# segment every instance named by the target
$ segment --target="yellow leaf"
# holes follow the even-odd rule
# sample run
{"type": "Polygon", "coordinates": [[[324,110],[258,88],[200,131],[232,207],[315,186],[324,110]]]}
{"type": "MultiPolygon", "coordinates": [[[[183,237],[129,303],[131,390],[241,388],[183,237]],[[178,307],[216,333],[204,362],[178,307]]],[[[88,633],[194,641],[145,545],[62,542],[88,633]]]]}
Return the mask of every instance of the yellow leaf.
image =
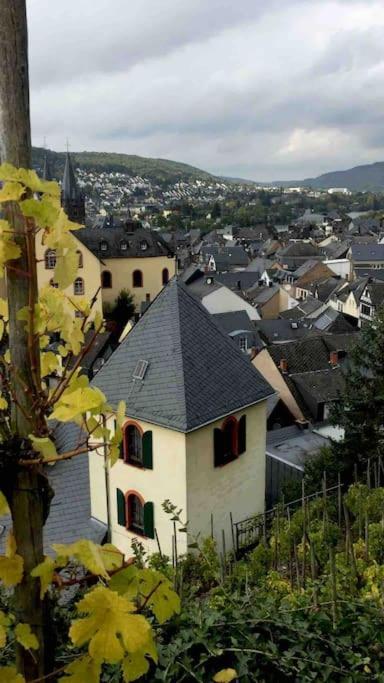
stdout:
{"type": "Polygon", "coordinates": [[[9,349],[8,348],[4,355],[4,360],[8,365],[11,361],[11,357],[9,349]]]}
{"type": "Polygon", "coordinates": [[[4,397],[0,396],[0,410],[6,410],[8,406],[8,402],[7,401],[4,397]]]}
{"type": "Polygon", "coordinates": [[[159,623],[163,623],[173,615],[180,612],[180,598],[173,589],[171,582],[163,575],[159,572],[149,569],[141,569],[138,574],[139,586],[139,590],[144,599],[151,594],[151,596],[147,602],[147,606],[151,609],[159,623]]]}
{"type": "Polygon", "coordinates": [[[20,205],[23,215],[27,217],[34,218],[37,225],[42,228],[52,225],[57,220],[59,213],[59,209],[54,200],[48,197],[44,197],[40,200],[34,199],[27,199],[20,203],[20,205]]]}
{"type": "Polygon", "coordinates": [[[0,190],[0,202],[17,201],[19,200],[25,191],[25,188],[20,183],[14,182],[6,182],[0,190]]]}
{"type": "Polygon", "coordinates": [[[45,557],[44,561],[35,567],[31,572],[31,576],[36,578],[40,578],[40,598],[43,599],[46,592],[48,588],[52,581],[55,569],[55,563],[53,559],[49,557],[45,557]]]}
{"type": "Polygon", "coordinates": [[[1,491],[0,493],[0,517],[6,514],[9,514],[9,509],[7,501],[3,493],[1,491]]]}
{"type": "Polygon", "coordinates": [[[48,351],[49,352],[42,353],[40,357],[41,359],[41,372],[42,378],[53,373],[59,368],[60,364],[60,358],[54,352],[48,351]]]}
{"type": "Polygon", "coordinates": [[[61,191],[58,183],[51,181],[45,181],[40,179],[35,171],[21,168],[16,168],[12,165],[4,162],[0,167],[0,181],[14,181],[19,182],[35,192],[40,192],[59,197],[61,191]]]}
{"type": "MultiPolygon", "coordinates": [[[[58,248],[62,249],[71,247],[72,249],[76,249],[76,243],[71,233],[76,230],[80,229],[84,226],[70,221],[64,210],[60,209],[59,214],[56,220],[45,233],[44,243],[51,248],[58,248]]],[[[78,264],[78,256],[77,258],[77,266],[78,264]]]]}
{"type": "Polygon", "coordinates": [[[6,627],[9,626],[11,620],[10,619],[4,612],[0,611],[0,648],[1,648],[5,647],[6,643],[7,634],[6,627]]]}
{"type": "Polygon", "coordinates": [[[237,678],[238,674],[237,674],[236,670],[229,668],[228,669],[224,669],[219,672],[213,677],[213,681],[216,683],[229,683],[237,678]]]}
{"type": "Polygon", "coordinates": [[[149,668],[149,662],[143,654],[139,652],[140,653],[135,653],[129,654],[123,659],[122,666],[123,676],[125,683],[129,683],[138,679],[148,672],[149,668]]]}
{"type": "Polygon", "coordinates": [[[16,546],[14,537],[11,532],[8,536],[6,543],[6,556],[0,556],[0,579],[4,584],[6,586],[14,586],[21,582],[23,574],[23,558],[16,554],[16,546]]]}
{"type": "Polygon", "coordinates": [[[126,411],[126,405],[125,401],[119,401],[116,414],[116,420],[117,426],[121,428],[125,419],[126,411]]]}
{"type": "Polygon", "coordinates": [[[125,651],[134,652],[149,647],[152,639],[150,625],[142,615],[134,614],[135,608],[134,604],[105,587],[98,586],[84,597],[77,605],[78,612],[86,614],[86,617],[73,621],[69,633],[74,645],[79,647],[89,642],[89,655],[98,661],[104,661],[112,663],[116,663],[124,657],[125,651]]]}
{"type": "Polygon", "coordinates": [[[8,304],[6,300],[1,298],[0,299],[0,316],[5,319],[8,320],[8,304]]]}
{"type": "Polygon", "coordinates": [[[25,679],[22,675],[17,673],[16,668],[12,666],[8,666],[4,667],[0,667],[0,679],[1,683],[25,683],[25,679]]]}
{"type": "Polygon", "coordinates": [[[119,594],[130,600],[136,599],[139,589],[138,570],[136,566],[130,565],[113,575],[110,581],[109,586],[110,590],[116,591],[119,594]]]}
{"type": "Polygon", "coordinates": [[[69,677],[64,679],[63,678],[63,683],[99,683],[101,672],[101,665],[99,661],[96,661],[87,655],[74,661],[65,668],[65,674],[69,677]]]}
{"type": "Polygon", "coordinates": [[[66,545],[62,544],[53,544],[52,547],[59,557],[63,557],[68,559],[72,557],[85,567],[89,571],[93,574],[107,578],[109,578],[105,566],[102,547],[89,540],[82,539],[71,544],[66,545]]]}
{"type": "Polygon", "coordinates": [[[80,387],[73,390],[71,385],[62,395],[55,405],[51,418],[65,422],[74,420],[75,421],[87,412],[94,413],[101,413],[106,402],[104,394],[96,387],[80,387]]]}
{"type": "Polygon", "coordinates": [[[33,649],[39,649],[39,644],[36,635],[32,633],[31,629],[29,624],[23,623],[18,623],[15,629],[15,635],[16,639],[24,648],[28,650],[33,649]]]}
{"type": "Polygon", "coordinates": [[[57,453],[56,448],[52,440],[48,437],[40,437],[30,434],[29,437],[32,443],[33,449],[42,456],[43,459],[45,460],[56,457],[57,453]]]}
{"type": "Polygon", "coordinates": [[[57,248],[56,253],[56,264],[54,274],[54,281],[58,283],[60,289],[65,289],[74,282],[77,274],[79,257],[75,248],[71,249],[57,248]]]}
{"type": "Polygon", "coordinates": [[[122,567],[124,562],[124,554],[117,548],[113,544],[105,543],[101,548],[101,556],[106,570],[109,572],[113,571],[122,567]]]}

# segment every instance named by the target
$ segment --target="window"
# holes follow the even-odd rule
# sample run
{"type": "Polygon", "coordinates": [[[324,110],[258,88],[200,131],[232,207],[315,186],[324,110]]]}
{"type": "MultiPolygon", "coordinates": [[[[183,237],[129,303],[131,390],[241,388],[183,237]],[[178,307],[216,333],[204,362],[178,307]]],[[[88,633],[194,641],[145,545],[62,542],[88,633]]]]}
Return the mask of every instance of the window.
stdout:
{"type": "Polygon", "coordinates": [[[164,268],[162,271],[162,284],[165,285],[168,283],[169,279],[169,272],[167,268],[164,268]]]}
{"type": "Polygon", "coordinates": [[[153,469],[152,440],[152,431],[143,432],[139,425],[130,422],[123,427],[123,447],[121,455],[125,463],[146,469],[153,469]]]}
{"type": "Polygon", "coordinates": [[[122,251],[126,251],[128,248],[128,243],[124,240],[123,239],[120,243],[120,248],[122,251]]]}
{"type": "Polygon", "coordinates": [[[119,525],[124,527],[128,530],[149,538],[155,538],[154,515],[154,505],[151,501],[145,503],[141,495],[136,491],[128,491],[125,495],[119,488],[116,491],[117,515],[117,520],[119,525]]]}
{"type": "Polygon", "coordinates": [[[239,346],[241,351],[246,352],[248,347],[247,346],[247,338],[245,337],[239,337],[239,346]]]}
{"type": "Polygon", "coordinates": [[[77,250],[78,258],[78,268],[83,268],[83,256],[81,251],[79,250],[77,250]]]}
{"type": "Polygon", "coordinates": [[[367,316],[371,316],[371,307],[365,304],[361,304],[361,312],[362,314],[367,316]]]}
{"type": "Polygon", "coordinates": [[[76,278],[76,280],[74,282],[74,295],[84,295],[85,291],[84,284],[84,280],[81,278],[76,278]]]}
{"type": "Polygon", "coordinates": [[[56,265],[56,254],[55,250],[47,250],[45,253],[45,268],[48,269],[54,269],[56,265]]]}
{"type": "Polygon", "coordinates": [[[246,451],[246,416],[244,415],[238,420],[233,416],[228,417],[224,422],[221,428],[214,429],[214,466],[217,467],[224,465],[232,461],[246,451]]]}
{"type": "Polygon", "coordinates": [[[148,242],[146,240],[142,240],[140,243],[140,248],[142,251],[146,251],[148,248],[148,242]]]}
{"type": "Polygon", "coordinates": [[[130,462],[143,467],[142,432],[135,425],[131,424],[125,429],[126,449],[126,462],[130,462]]]}
{"type": "Polygon", "coordinates": [[[101,276],[101,284],[102,288],[112,288],[112,275],[110,271],[102,271],[101,276]]]}
{"type": "Polygon", "coordinates": [[[103,251],[107,251],[108,249],[108,243],[106,241],[102,240],[100,243],[100,250],[103,251]]]}
{"type": "Polygon", "coordinates": [[[150,293],[146,293],[146,302],[148,302],[148,304],[151,300],[151,298],[150,293]]]}
{"type": "Polygon", "coordinates": [[[49,283],[51,287],[56,288],[58,288],[58,283],[56,282],[53,281],[55,280],[51,279],[49,283]]]}
{"type": "Polygon", "coordinates": [[[143,275],[141,270],[135,270],[132,277],[133,279],[133,286],[134,288],[138,288],[143,287],[143,275]]]}
{"type": "Polygon", "coordinates": [[[144,536],[144,505],[142,500],[136,494],[132,494],[127,497],[127,505],[128,529],[138,533],[144,536]]]}

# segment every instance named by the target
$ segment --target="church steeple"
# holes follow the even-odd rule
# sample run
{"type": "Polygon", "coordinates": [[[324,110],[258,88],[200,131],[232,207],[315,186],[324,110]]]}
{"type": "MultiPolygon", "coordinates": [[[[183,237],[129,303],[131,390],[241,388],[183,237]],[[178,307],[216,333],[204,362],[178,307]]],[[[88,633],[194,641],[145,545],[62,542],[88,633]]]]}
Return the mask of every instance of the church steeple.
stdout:
{"type": "Polygon", "coordinates": [[[48,181],[52,181],[53,177],[52,176],[52,171],[49,156],[47,150],[44,157],[43,172],[42,176],[44,180],[48,181]]]}
{"type": "Polygon", "coordinates": [[[62,185],[61,203],[70,220],[80,223],[85,223],[85,199],[84,195],[79,188],[77,182],[76,177],[69,152],[67,150],[62,185]]]}

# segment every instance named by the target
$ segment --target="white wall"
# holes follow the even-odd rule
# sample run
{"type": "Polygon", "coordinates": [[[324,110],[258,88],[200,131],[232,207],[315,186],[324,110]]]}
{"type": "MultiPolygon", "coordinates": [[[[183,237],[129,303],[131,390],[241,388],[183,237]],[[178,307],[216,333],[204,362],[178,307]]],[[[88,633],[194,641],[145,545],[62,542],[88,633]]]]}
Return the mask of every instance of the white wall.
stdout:
{"type": "Polygon", "coordinates": [[[187,511],[192,533],[200,532],[203,538],[211,534],[211,512],[213,516],[214,534],[220,549],[222,544],[222,530],[224,530],[227,550],[232,549],[232,539],[230,519],[230,511],[235,522],[264,511],[265,489],[266,412],[266,401],[233,414],[239,419],[244,413],[247,417],[246,452],[233,461],[221,467],[214,467],[214,428],[222,426],[223,420],[217,421],[196,431],[187,434],[187,511]]]}
{"type": "Polygon", "coordinates": [[[219,313],[223,313],[243,310],[247,312],[251,320],[261,320],[257,309],[243,299],[234,292],[228,288],[223,286],[215,290],[203,297],[202,302],[206,309],[212,314],[219,313]]]}
{"type": "Polygon", "coordinates": [[[349,278],[351,271],[351,263],[349,259],[345,258],[346,259],[328,260],[322,262],[329,267],[335,274],[345,279],[349,278]]]}

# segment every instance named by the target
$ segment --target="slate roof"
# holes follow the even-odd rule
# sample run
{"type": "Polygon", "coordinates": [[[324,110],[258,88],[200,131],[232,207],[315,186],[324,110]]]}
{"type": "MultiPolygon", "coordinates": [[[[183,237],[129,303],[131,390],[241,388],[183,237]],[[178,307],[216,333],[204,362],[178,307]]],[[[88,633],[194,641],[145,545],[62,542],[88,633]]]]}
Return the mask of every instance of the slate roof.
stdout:
{"type": "MultiPolygon", "coordinates": [[[[100,544],[104,538],[107,526],[91,517],[90,488],[88,454],[84,454],[73,459],[57,463],[53,466],[47,466],[45,470],[55,494],[51,504],[50,513],[44,529],[44,552],[52,555],[51,543],[71,543],[80,538],[85,538],[100,544]]],[[[57,451],[62,453],[75,449],[79,443],[84,441],[84,434],[81,434],[79,427],[73,423],[59,423],[54,432],[57,451]]],[[[6,537],[6,531],[1,533],[2,525],[9,529],[11,522],[9,517],[0,519],[0,548],[6,537]]]]}
{"type": "Polygon", "coordinates": [[[374,282],[367,284],[367,288],[369,292],[371,300],[373,305],[376,309],[382,305],[384,301],[384,282],[374,282]]]}
{"type": "Polygon", "coordinates": [[[252,323],[246,311],[234,311],[230,312],[212,314],[215,321],[224,332],[234,339],[239,336],[246,337],[248,342],[248,348],[253,347],[260,349],[264,347],[264,344],[252,323]]]}
{"type": "Polygon", "coordinates": [[[73,167],[71,158],[69,152],[67,152],[66,155],[64,171],[62,183],[62,190],[63,198],[67,200],[75,200],[79,199],[82,195],[79,189],[73,167]]]}
{"type": "Polygon", "coordinates": [[[258,283],[259,279],[259,272],[254,272],[239,271],[237,272],[217,273],[215,276],[216,281],[220,282],[229,288],[235,290],[246,290],[258,283]]]}
{"type": "Polygon", "coordinates": [[[279,317],[283,319],[293,320],[297,320],[309,315],[313,313],[324,305],[323,302],[311,295],[308,295],[304,301],[300,301],[298,305],[293,308],[283,311],[279,313],[279,317]]]}
{"type": "Polygon", "coordinates": [[[318,282],[312,284],[309,288],[312,293],[316,293],[316,297],[322,302],[327,302],[334,292],[345,284],[345,280],[335,276],[336,277],[328,277],[318,282]]]}
{"type": "Polygon", "coordinates": [[[264,320],[256,321],[255,325],[263,339],[265,339],[268,344],[280,343],[286,341],[300,339],[314,333],[310,328],[309,325],[304,326],[303,324],[294,323],[292,328],[292,321],[281,319],[274,319],[272,320],[264,320]]]}
{"type": "Polygon", "coordinates": [[[351,332],[355,329],[351,323],[346,318],[343,314],[330,306],[328,306],[317,318],[313,320],[313,325],[317,330],[322,331],[332,332],[333,334],[351,332]]]}
{"type": "Polygon", "coordinates": [[[340,242],[341,241],[336,240],[322,248],[326,254],[327,258],[331,260],[336,259],[340,259],[345,257],[349,249],[350,245],[348,241],[344,241],[340,242]]]}
{"type": "Polygon", "coordinates": [[[272,260],[262,257],[257,257],[253,259],[244,272],[257,272],[261,274],[272,266],[274,262],[272,260]]]}
{"type": "Polygon", "coordinates": [[[384,244],[351,244],[351,254],[353,262],[365,262],[380,261],[384,261],[384,244]]]}
{"type": "Polygon", "coordinates": [[[310,243],[301,241],[295,241],[289,243],[285,248],[279,249],[278,253],[279,257],[308,257],[319,256],[320,252],[318,247],[310,243]]]}
{"type": "Polygon", "coordinates": [[[265,399],[274,392],[270,386],[255,369],[250,361],[222,331],[213,318],[182,282],[174,277],[157,297],[143,316],[96,376],[93,383],[104,392],[109,403],[116,406],[120,400],[126,400],[127,414],[131,417],[185,432],[192,430],[242,408],[265,399]],[[147,360],[148,367],[143,380],[132,379],[138,360],[147,360]]]}
{"type": "Polygon", "coordinates": [[[281,359],[286,359],[288,367],[288,373],[300,373],[329,368],[329,352],[322,338],[315,336],[300,340],[290,341],[280,344],[271,345],[268,350],[277,366],[281,359]]]}
{"type": "Polygon", "coordinates": [[[303,399],[307,393],[314,398],[319,403],[336,400],[345,387],[345,378],[340,368],[328,369],[296,374],[291,374],[290,379],[296,386],[299,392],[304,394],[303,399]]]}
{"type": "Polygon", "coordinates": [[[129,232],[123,227],[112,227],[110,228],[86,228],[76,231],[76,237],[96,256],[101,260],[111,258],[148,257],[167,256],[172,257],[173,253],[171,249],[162,238],[160,234],[143,228],[139,227],[133,232],[129,232]],[[103,243],[107,244],[107,250],[100,249],[103,243]]]}

